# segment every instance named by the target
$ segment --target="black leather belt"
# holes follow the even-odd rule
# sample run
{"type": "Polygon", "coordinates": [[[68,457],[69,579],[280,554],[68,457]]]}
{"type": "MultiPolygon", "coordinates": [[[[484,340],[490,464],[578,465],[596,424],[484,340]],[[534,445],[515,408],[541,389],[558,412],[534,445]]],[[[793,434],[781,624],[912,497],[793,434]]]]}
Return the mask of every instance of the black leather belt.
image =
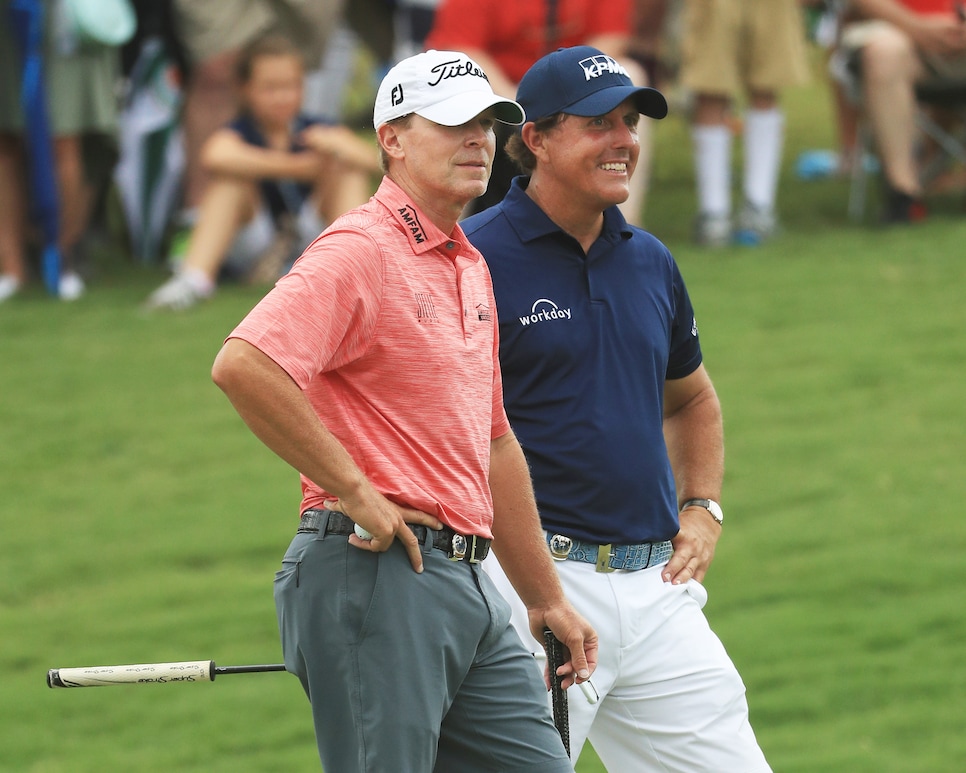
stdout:
{"type": "MultiPolygon", "coordinates": [[[[424,544],[427,538],[427,531],[431,535],[433,548],[440,550],[451,560],[456,561],[466,560],[471,563],[478,563],[487,557],[490,548],[491,540],[487,538],[463,535],[445,526],[439,532],[417,524],[407,524],[419,541],[424,544]]],[[[309,509],[302,513],[298,533],[318,533],[321,524],[326,523],[324,534],[345,535],[353,534],[355,524],[350,518],[341,512],[315,509],[309,509]]]]}

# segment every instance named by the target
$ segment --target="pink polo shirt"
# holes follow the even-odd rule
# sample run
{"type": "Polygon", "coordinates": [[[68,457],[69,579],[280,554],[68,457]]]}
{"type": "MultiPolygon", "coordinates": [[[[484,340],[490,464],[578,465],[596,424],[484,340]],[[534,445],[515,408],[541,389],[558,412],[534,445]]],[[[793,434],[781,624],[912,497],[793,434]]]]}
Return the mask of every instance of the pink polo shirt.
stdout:
{"type": "MultiPolygon", "coordinates": [[[[492,501],[488,484],[490,440],[510,431],[502,402],[495,305],[489,272],[479,252],[466,239],[459,225],[448,236],[435,227],[392,180],[386,177],[370,202],[335,221],[303,254],[291,269],[228,337],[247,341],[278,363],[304,391],[322,423],[338,438],[370,481],[391,501],[435,515],[461,533],[491,537],[492,501]]],[[[321,506],[333,496],[302,475],[302,509],[321,506]]]]}

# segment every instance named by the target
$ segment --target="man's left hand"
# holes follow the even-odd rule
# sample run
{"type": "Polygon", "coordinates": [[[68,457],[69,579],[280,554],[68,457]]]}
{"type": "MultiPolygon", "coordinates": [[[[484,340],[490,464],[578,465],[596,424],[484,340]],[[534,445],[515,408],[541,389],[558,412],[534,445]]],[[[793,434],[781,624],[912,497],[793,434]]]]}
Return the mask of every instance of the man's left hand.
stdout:
{"type": "Polygon", "coordinates": [[[693,578],[701,583],[713,559],[716,544],[721,532],[721,527],[705,509],[696,506],[687,508],[680,513],[680,530],[672,540],[673,554],[662,574],[663,579],[674,584],[682,584],[693,578]]]}

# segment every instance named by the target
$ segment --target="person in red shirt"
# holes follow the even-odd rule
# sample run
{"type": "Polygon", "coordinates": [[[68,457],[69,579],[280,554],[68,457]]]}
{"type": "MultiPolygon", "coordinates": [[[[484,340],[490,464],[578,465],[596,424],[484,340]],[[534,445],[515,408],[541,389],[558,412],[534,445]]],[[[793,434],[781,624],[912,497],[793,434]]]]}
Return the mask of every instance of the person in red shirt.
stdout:
{"type": "MultiPolygon", "coordinates": [[[[637,86],[648,86],[648,79],[643,67],[628,55],[632,37],[632,0],[513,0],[442,0],[436,10],[433,27],[425,43],[427,48],[451,49],[465,52],[482,66],[489,78],[494,92],[512,98],[523,75],[542,56],[559,48],[586,45],[594,47],[617,59],[637,86]]],[[[650,155],[649,127],[643,126],[641,136],[641,158],[628,200],[621,205],[622,212],[631,224],[641,225],[649,177],[650,155]]],[[[472,205],[475,212],[501,201],[517,169],[501,149],[508,134],[498,133],[500,147],[486,194],[472,205]]]]}
{"type": "Polygon", "coordinates": [[[556,670],[567,685],[588,679],[597,663],[597,635],[564,596],[540,527],[525,457],[505,415],[498,352],[498,323],[489,270],[456,221],[465,205],[485,189],[495,144],[495,122],[522,123],[525,117],[518,103],[494,95],[480,66],[457,51],[430,51],[402,61],[388,72],[378,90],[373,119],[386,176],[372,200],[334,221],[228,337],[213,366],[212,377],[257,437],[302,474],[300,524],[274,582],[285,668],[299,677],[310,700],[321,762],[326,770],[342,773],[573,771],[530,654],[510,625],[510,609],[481,566],[491,544],[528,607],[534,633],[549,627],[567,647],[568,661],[556,670]]]}
{"type": "Polygon", "coordinates": [[[853,0],[852,7],[863,19],[843,27],[840,45],[844,56],[857,64],[865,108],[882,162],[887,188],[883,220],[887,223],[912,222],[924,218],[923,193],[915,152],[917,133],[915,119],[917,108],[915,90],[917,84],[932,81],[966,81],[966,23],[961,6],[954,0],[853,0]]]}

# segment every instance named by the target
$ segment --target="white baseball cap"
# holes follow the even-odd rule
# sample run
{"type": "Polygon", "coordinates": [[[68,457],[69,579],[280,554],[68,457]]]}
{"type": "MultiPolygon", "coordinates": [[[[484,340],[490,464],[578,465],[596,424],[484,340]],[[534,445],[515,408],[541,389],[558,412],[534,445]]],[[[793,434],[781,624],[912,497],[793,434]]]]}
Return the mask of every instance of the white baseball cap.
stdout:
{"type": "Polygon", "coordinates": [[[446,126],[458,126],[469,121],[488,108],[494,107],[494,117],[501,122],[514,125],[522,124],[525,119],[524,111],[515,101],[495,95],[485,73],[479,65],[462,52],[430,50],[403,60],[390,69],[380,84],[375,101],[373,120],[375,128],[397,118],[414,113],[438,124],[446,126]]]}

